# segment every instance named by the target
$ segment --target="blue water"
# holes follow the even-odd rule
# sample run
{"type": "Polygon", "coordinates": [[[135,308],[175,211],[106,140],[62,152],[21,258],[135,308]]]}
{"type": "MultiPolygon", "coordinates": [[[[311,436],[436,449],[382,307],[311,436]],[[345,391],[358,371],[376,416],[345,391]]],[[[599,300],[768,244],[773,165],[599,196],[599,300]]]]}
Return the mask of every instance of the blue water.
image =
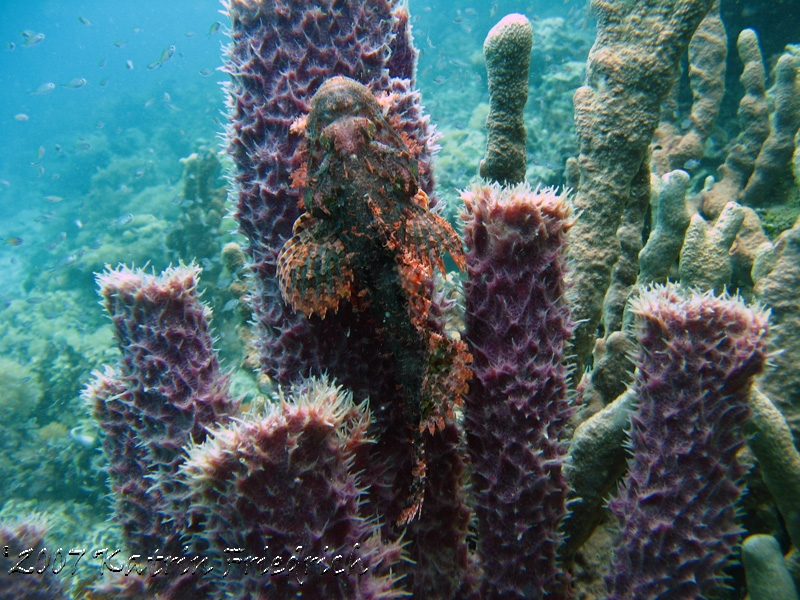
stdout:
{"type": "MultiPolygon", "coordinates": [[[[0,34],[0,86],[0,112],[4,142],[0,151],[0,237],[21,237],[25,243],[19,247],[0,246],[0,268],[11,268],[16,280],[22,259],[35,255],[38,246],[63,232],[67,235],[63,248],[77,235],[76,221],[91,227],[85,196],[91,191],[91,175],[108,164],[115,155],[137,152],[149,146],[162,174],[169,173],[173,182],[181,176],[177,159],[190,153],[198,137],[213,141],[218,131],[224,99],[220,86],[221,47],[225,44],[224,28],[209,35],[213,23],[226,21],[217,2],[53,2],[4,2],[0,34]],[[44,41],[26,48],[24,30],[44,34],[44,41]],[[175,46],[174,54],[158,68],[148,69],[171,44],[175,46]],[[64,87],[76,78],[87,80],[81,88],[64,87]],[[47,93],[34,93],[47,82],[57,86],[47,93]],[[48,195],[64,198],[56,204],[43,201],[48,195]],[[136,141],[124,139],[137,131],[136,141]],[[26,115],[27,121],[16,120],[15,115],[26,115]],[[160,143],[154,139],[159,132],[163,135],[160,143]]],[[[52,252],[41,260],[61,258],[52,252]]]]}

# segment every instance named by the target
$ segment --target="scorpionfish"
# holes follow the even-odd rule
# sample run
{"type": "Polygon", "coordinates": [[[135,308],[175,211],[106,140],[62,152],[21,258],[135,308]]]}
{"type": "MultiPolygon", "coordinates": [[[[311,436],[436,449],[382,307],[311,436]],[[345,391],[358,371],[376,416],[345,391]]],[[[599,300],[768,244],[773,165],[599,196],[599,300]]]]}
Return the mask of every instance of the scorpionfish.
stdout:
{"type": "Polygon", "coordinates": [[[427,194],[418,185],[418,145],[402,132],[398,133],[383,113],[379,102],[366,87],[347,77],[334,77],[323,83],[311,100],[310,113],[293,126],[294,133],[305,131],[307,162],[293,174],[293,185],[302,189],[305,212],[294,222],[293,233],[278,255],[277,272],[282,296],[294,310],[324,318],[328,311],[336,312],[341,302],[350,302],[356,311],[367,311],[374,324],[376,334],[393,358],[405,420],[410,429],[416,463],[410,501],[398,522],[409,523],[421,510],[425,477],[424,436],[443,428],[466,389],[471,358],[462,341],[448,338],[428,319],[433,290],[433,268],[445,271],[443,253],[448,253],[460,270],[466,262],[460,240],[446,220],[429,210],[427,194]]]}

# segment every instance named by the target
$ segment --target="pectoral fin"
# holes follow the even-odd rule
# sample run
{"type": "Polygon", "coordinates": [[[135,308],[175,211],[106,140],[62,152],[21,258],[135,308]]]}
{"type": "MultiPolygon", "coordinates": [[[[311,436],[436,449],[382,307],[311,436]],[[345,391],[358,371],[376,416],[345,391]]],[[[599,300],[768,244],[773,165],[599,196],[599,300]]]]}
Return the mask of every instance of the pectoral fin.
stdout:
{"type": "Polygon", "coordinates": [[[346,251],[342,243],[334,233],[328,232],[321,221],[308,213],[303,213],[295,223],[292,237],[285,244],[278,257],[277,272],[280,289],[284,300],[296,311],[302,311],[307,317],[315,314],[323,318],[329,310],[336,312],[341,301],[350,299],[353,289],[353,273],[350,263],[350,256],[346,251]]]}

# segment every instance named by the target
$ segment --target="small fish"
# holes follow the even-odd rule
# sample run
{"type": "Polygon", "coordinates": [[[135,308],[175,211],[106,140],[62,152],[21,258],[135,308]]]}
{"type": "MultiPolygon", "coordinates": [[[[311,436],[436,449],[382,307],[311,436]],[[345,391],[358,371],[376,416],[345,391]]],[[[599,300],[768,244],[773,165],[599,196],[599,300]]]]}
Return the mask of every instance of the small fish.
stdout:
{"type": "Polygon", "coordinates": [[[210,69],[204,68],[199,71],[199,74],[204,77],[206,77],[210,76],[212,72],[210,69]]]}
{"type": "Polygon", "coordinates": [[[222,312],[228,312],[232,310],[238,305],[239,301],[239,300],[235,298],[226,302],[222,309],[222,312]]]}
{"type": "Polygon", "coordinates": [[[62,146],[61,148],[60,144],[55,144],[54,148],[56,152],[60,153],[62,150],[62,146]]]}
{"type": "Polygon", "coordinates": [[[40,164],[37,169],[39,178],[40,177],[43,176],[45,172],[45,168],[44,166],[40,164]]]}
{"type": "Polygon", "coordinates": [[[51,92],[56,88],[56,84],[52,82],[46,82],[37,87],[31,94],[34,95],[42,95],[47,94],[51,92]]]}
{"type": "Polygon", "coordinates": [[[469,68],[470,64],[467,62],[461,59],[456,58],[452,58],[447,61],[453,66],[459,68],[469,68]]]}
{"type": "Polygon", "coordinates": [[[24,30],[21,32],[21,36],[26,39],[29,39],[35,35],[37,33],[33,30],[24,30]]]}
{"type": "Polygon", "coordinates": [[[133,216],[131,213],[127,213],[122,215],[110,223],[109,228],[114,229],[112,228],[123,227],[129,223],[133,220],[133,216]]]}
{"type": "Polygon", "coordinates": [[[108,85],[109,79],[107,78],[102,78],[99,82],[100,87],[104,88],[105,87],[108,85]]]}
{"type": "Polygon", "coordinates": [[[122,41],[115,41],[114,44],[114,46],[118,48],[122,48],[126,46],[126,42],[122,41]]]}
{"type": "Polygon", "coordinates": [[[209,36],[209,37],[213,35],[217,32],[218,32],[221,26],[221,22],[217,21],[211,25],[207,35],[209,36]]]}
{"type": "Polygon", "coordinates": [[[191,31],[185,32],[185,37],[190,38],[195,36],[196,35],[195,32],[191,31]]]}
{"type": "Polygon", "coordinates": [[[88,142],[79,142],[75,147],[80,150],[85,151],[87,151],[91,149],[91,144],[88,142]]]}
{"type": "Polygon", "coordinates": [[[26,42],[24,43],[23,47],[26,48],[32,47],[42,42],[46,38],[45,34],[41,33],[36,33],[36,34],[28,38],[26,42]]]}
{"type": "Polygon", "coordinates": [[[83,228],[83,224],[81,220],[80,219],[76,219],[74,222],[74,225],[79,229],[83,228]]]}
{"type": "Polygon", "coordinates": [[[99,130],[100,130],[104,128],[106,124],[102,121],[98,121],[96,124],[96,128],[99,130]]]}
{"type": "Polygon", "coordinates": [[[64,199],[63,197],[55,195],[49,195],[44,197],[44,200],[49,203],[58,203],[63,201],[64,199]]]}
{"type": "Polygon", "coordinates": [[[72,89],[77,89],[82,87],[87,84],[87,80],[81,77],[77,77],[72,79],[69,83],[62,86],[72,89]]]}
{"type": "Polygon", "coordinates": [[[134,65],[132,61],[130,59],[126,61],[126,65],[129,70],[133,70],[134,69],[134,65]]]}
{"type": "Polygon", "coordinates": [[[12,42],[8,42],[6,45],[6,49],[10,51],[12,51],[16,49],[16,44],[12,42]]]}
{"type": "Polygon", "coordinates": [[[44,146],[40,146],[37,151],[37,159],[40,160],[45,156],[46,150],[44,146]]]}
{"type": "Polygon", "coordinates": [[[96,437],[86,432],[85,426],[80,425],[70,430],[69,437],[79,445],[85,448],[90,448],[95,445],[96,437]]]}
{"type": "Polygon", "coordinates": [[[147,100],[144,105],[145,108],[149,108],[154,103],[154,99],[152,98],[151,98],[147,100]]]}
{"type": "Polygon", "coordinates": [[[15,121],[16,120],[22,122],[27,121],[29,120],[29,116],[27,114],[23,113],[19,113],[14,116],[15,121]]]}
{"type": "Polygon", "coordinates": [[[440,85],[444,83],[445,82],[447,78],[443,76],[438,76],[433,79],[433,83],[437,84],[435,85],[440,85]]]}
{"type": "Polygon", "coordinates": [[[12,237],[1,238],[6,244],[13,247],[17,247],[23,245],[24,241],[22,237],[16,236],[10,236],[12,237]]]}
{"type": "Polygon", "coordinates": [[[163,96],[163,100],[166,104],[167,103],[171,102],[171,97],[169,93],[168,92],[164,92],[163,96]]]}
{"type": "Polygon", "coordinates": [[[142,32],[142,28],[137,26],[133,28],[133,32],[134,34],[138,34],[142,32]]]}
{"type": "Polygon", "coordinates": [[[103,68],[105,67],[107,63],[107,59],[104,57],[98,61],[98,67],[103,68]]]}
{"type": "Polygon", "coordinates": [[[81,23],[87,26],[91,26],[91,22],[86,18],[82,16],[79,16],[78,19],[81,23]]]}
{"type": "Polygon", "coordinates": [[[4,179],[0,179],[0,185],[4,186],[5,187],[10,187],[10,185],[11,185],[9,181],[4,179]]]}
{"type": "Polygon", "coordinates": [[[176,50],[175,45],[170,45],[163,49],[158,61],[163,64],[165,62],[169,60],[174,54],[176,50]]]}
{"type": "Polygon", "coordinates": [[[692,158],[693,159],[689,159],[683,164],[684,169],[691,170],[695,169],[701,165],[700,161],[696,159],[692,158]]]}
{"type": "Polygon", "coordinates": [[[135,173],[135,178],[139,179],[140,178],[144,176],[145,172],[145,170],[143,169],[137,169],[135,173]]]}

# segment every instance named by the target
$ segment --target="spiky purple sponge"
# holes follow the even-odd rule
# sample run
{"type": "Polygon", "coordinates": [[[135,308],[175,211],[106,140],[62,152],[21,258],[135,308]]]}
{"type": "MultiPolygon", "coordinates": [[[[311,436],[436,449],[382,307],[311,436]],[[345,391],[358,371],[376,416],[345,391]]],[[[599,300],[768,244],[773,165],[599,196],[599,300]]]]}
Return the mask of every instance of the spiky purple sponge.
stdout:
{"type": "Polygon", "coordinates": [[[207,553],[213,564],[224,565],[227,558],[268,557],[260,563],[235,563],[228,577],[215,579],[220,597],[253,598],[296,598],[389,599],[405,595],[394,570],[402,557],[402,544],[382,541],[379,522],[362,518],[358,511],[366,493],[355,466],[373,442],[367,435],[370,418],[365,402],[355,406],[349,394],[323,381],[307,380],[294,389],[287,399],[248,414],[226,426],[211,431],[208,441],[191,449],[181,471],[192,490],[192,505],[204,516],[205,528],[199,535],[212,546],[207,553]],[[239,553],[223,553],[226,548],[239,548],[239,553]]]}
{"type": "MultiPolygon", "coordinates": [[[[35,570],[46,567],[44,557],[37,559],[40,551],[46,546],[44,539],[47,532],[47,525],[37,514],[14,521],[0,521],[0,547],[8,551],[0,555],[0,598],[19,600],[67,600],[69,597],[66,592],[64,583],[66,571],[54,575],[53,570],[61,565],[53,562],[39,574],[35,570]],[[11,571],[20,560],[19,554],[27,549],[33,549],[32,554],[18,566],[26,572],[11,571]]],[[[60,554],[63,559],[70,559],[63,549],[60,554]]],[[[50,549],[48,554],[53,555],[55,549],[50,549]]]]}
{"type": "Polygon", "coordinates": [[[735,521],[735,505],[742,491],[739,481],[745,470],[736,460],[736,454],[744,442],[741,429],[748,417],[747,396],[754,376],[762,370],[766,356],[767,313],[746,307],[739,298],[722,298],[686,291],[672,284],[645,290],[632,304],[638,329],[639,351],[634,388],[639,404],[631,417],[629,471],[616,497],[608,504],[621,525],[610,573],[606,580],[610,599],[668,597],[675,600],[703,597],[723,583],[723,569],[732,556],[741,532],[735,521]]]}
{"type": "Polygon", "coordinates": [[[199,302],[196,288],[199,268],[182,266],[167,269],[160,277],[122,266],[102,273],[97,278],[101,294],[114,326],[121,357],[118,366],[99,373],[85,391],[85,398],[93,405],[95,417],[104,433],[103,448],[109,462],[109,474],[116,501],[115,514],[132,549],[144,553],[160,550],[166,553],[180,548],[179,532],[189,530],[191,516],[183,504],[186,491],[176,477],[180,465],[185,460],[184,447],[190,443],[201,443],[205,438],[207,428],[234,413],[238,405],[228,396],[228,377],[221,372],[209,332],[207,308],[199,302]]]}
{"type": "Polygon", "coordinates": [[[358,322],[345,310],[322,321],[294,313],[282,301],[276,279],[276,256],[292,233],[292,226],[299,215],[300,190],[292,187],[291,174],[302,165],[300,147],[303,136],[290,128],[295,120],[308,114],[310,99],[324,81],[338,74],[350,77],[378,92],[391,93],[390,119],[395,114],[403,132],[420,146],[420,185],[430,196],[433,186],[431,158],[436,148],[433,129],[423,111],[412,81],[417,56],[411,42],[407,9],[399,0],[324,0],[312,3],[305,0],[231,0],[227,5],[232,27],[225,69],[232,77],[227,87],[229,112],[228,145],[238,171],[234,178],[234,193],[237,198],[236,216],[241,232],[248,237],[256,290],[251,299],[260,329],[259,339],[263,369],[280,383],[288,383],[300,376],[326,371],[362,398],[368,381],[376,381],[376,367],[382,370],[380,349],[374,344],[365,349],[358,322]],[[366,367],[353,370],[353,365],[366,362],[366,367]]]}
{"type": "MultiPolygon", "coordinates": [[[[417,53],[412,44],[406,3],[399,0],[323,0],[311,3],[306,0],[231,0],[227,6],[232,25],[225,69],[232,77],[228,87],[229,124],[227,130],[229,149],[238,169],[233,181],[237,200],[236,217],[242,232],[248,237],[254,284],[252,301],[259,332],[262,370],[284,385],[300,377],[327,372],[359,399],[371,398],[374,437],[380,438],[367,461],[370,495],[361,513],[384,519],[384,535],[394,540],[404,533],[394,527],[409,495],[414,460],[407,420],[404,416],[394,359],[375,333],[376,323],[347,304],[322,319],[293,313],[283,302],[277,283],[276,260],[299,214],[300,189],[293,187],[303,162],[302,127],[291,128],[295,120],[308,114],[311,97],[325,80],[341,74],[368,86],[386,104],[386,119],[418,156],[419,187],[428,194],[432,209],[436,207],[431,163],[437,137],[423,112],[413,79],[417,53]]],[[[466,508],[463,497],[463,460],[458,451],[459,433],[448,431],[433,449],[427,488],[431,499],[415,527],[415,540],[408,552],[417,563],[415,569],[405,566],[407,588],[444,596],[458,585],[465,564],[466,508]],[[434,582],[427,590],[419,587],[416,582],[434,582]],[[446,524],[438,518],[450,508],[446,524]],[[445,537],[450,543],[443,547],[438,541],[445,537]]],[[[429,327],[443,332],[442,305],[433,299],[429,327]]]]}
{"type": "Polygon", "coordinates": [[[564,242],[569,223],[565,200],[551,189],[531,190],[527,184],[506,188],[496,185],[478,185],[464,192],[468,279],[465,285],[466,311],[466,339],[473,357],[473,377],[465,404],[468,449],[473,467],[472,486],[479,531],[478,552],[484,575],[482,598],[568,598],[570,585],[557,565],[558,528],[565,515],[566,480],[562,468],[566,451],[560,436],[572,410],[566,396],[567,371],[563,361],[565,346],[573,327],[564,295],[564,242]]]}

